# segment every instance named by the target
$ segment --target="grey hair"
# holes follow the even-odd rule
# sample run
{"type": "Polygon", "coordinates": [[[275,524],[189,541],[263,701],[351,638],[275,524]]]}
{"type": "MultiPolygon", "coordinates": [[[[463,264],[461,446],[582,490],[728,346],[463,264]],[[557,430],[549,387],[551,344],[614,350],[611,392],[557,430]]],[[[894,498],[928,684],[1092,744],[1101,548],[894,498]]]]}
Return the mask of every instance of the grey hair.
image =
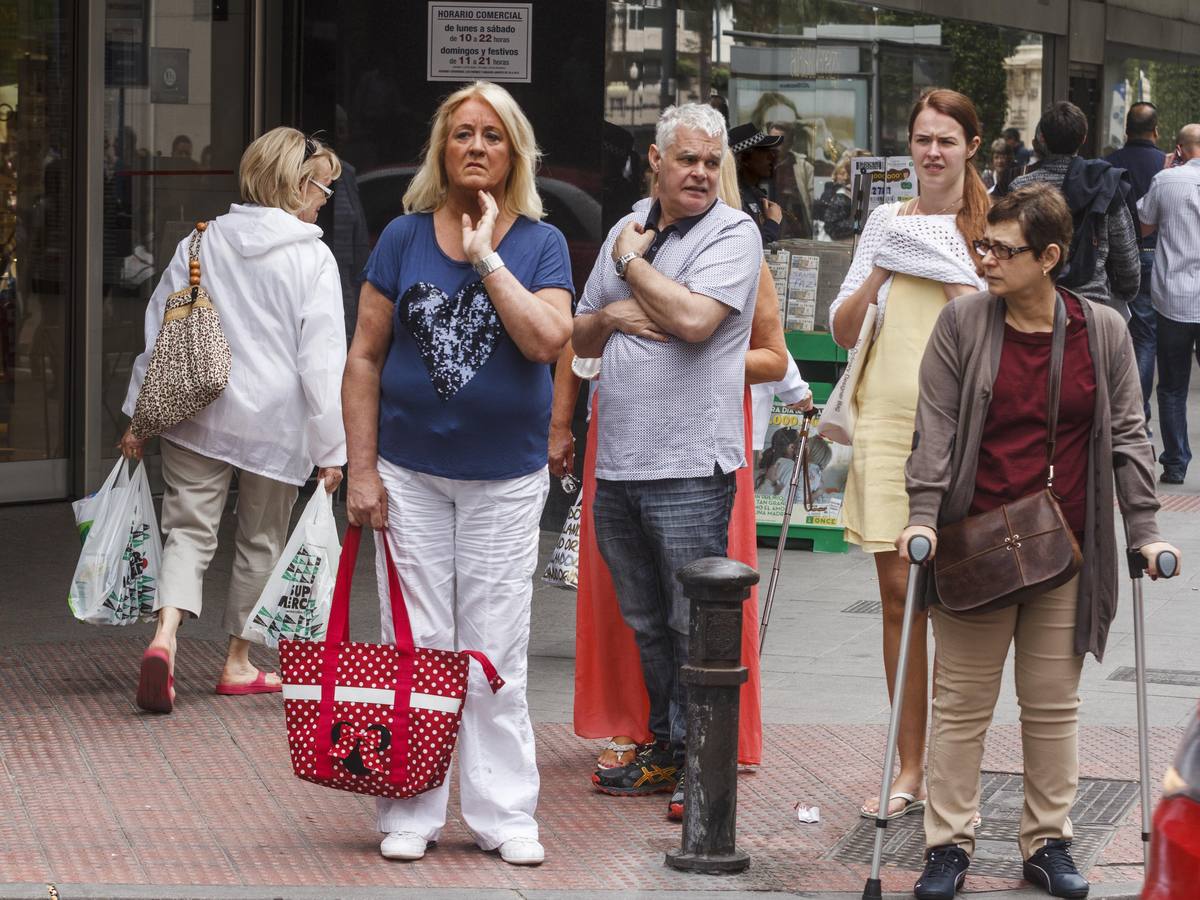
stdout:
{"type": "Polygon", "coordinates": [[[689,103],[678,106],[671,106],[663,111],[656,126],[655,143],[660,153],[665,153],[668,147],[674,142],[677,131],[681,128],[698,130],[712,137],[720,137],[722,157],[728,148],[727,132],[724,118],[718,110],[707,104],[689,103]]]}

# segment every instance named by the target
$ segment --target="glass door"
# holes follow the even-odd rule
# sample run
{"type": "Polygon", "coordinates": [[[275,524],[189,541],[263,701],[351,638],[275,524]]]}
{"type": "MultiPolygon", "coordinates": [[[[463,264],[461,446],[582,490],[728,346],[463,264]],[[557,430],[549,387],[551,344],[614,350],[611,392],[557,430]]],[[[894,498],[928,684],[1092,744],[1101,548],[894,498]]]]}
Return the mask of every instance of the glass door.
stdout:
{"type": "MultiPolygon", "coordinates": [[[[147,303],[175,249],[198,220],[215,218],[238,200],[237,166],[251,133],[252,56],[249,2],[196,3],[190,0],[106,0],[102,25],[104,40],[102,232],[100,340],[98,382],[87,391],[95,439],[89,447],[88,486],[108,469],[128,420],[122,411],[133,362],[144,347],[144,317],[147,303]]],[[[91,359],[89,369],[95,374],[97,360],[91,359]]]]}
{"type": "Polygon", "coordinates": [[[71,239],[69,204],[73,166],[73,4],[64,0],[47,0],[37,3],[0,0],[0,299],[0,503],[65,496],[67,492],[68,466],[66,407],[68,366],[71,239]]]}

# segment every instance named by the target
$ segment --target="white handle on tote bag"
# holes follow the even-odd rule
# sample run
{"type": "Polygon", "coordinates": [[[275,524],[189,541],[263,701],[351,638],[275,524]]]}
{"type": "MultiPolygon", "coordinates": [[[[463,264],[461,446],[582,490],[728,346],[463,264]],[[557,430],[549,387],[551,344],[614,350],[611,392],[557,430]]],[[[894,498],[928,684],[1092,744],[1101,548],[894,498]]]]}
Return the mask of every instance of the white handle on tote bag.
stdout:
{"type": "Polygon", "coordinates": [[[846,368],[836,384],[821,414],[817,430],[820,436],[839,444],[852,445],[857,416],[854,399],[862,373],[864,351],[868,350],[874,339],[875,325],[878,309],[876,303],[870,303],[867,307],[859,334],[853,347],[849,350],[846,368]]]}

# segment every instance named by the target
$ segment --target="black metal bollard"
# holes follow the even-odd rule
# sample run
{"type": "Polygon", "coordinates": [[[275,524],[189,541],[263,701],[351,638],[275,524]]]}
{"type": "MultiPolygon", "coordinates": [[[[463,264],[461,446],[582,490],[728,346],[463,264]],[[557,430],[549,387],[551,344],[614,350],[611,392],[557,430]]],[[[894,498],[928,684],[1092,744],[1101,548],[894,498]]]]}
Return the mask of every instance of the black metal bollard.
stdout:
{"type": "Polygon", "coordinates": [[[690,602],[689,661],[680,672],[687,689],[686,785],[681,849],[666,853],[666,864],[676,869],[714,874],[740,872],[750,865],[750,856],[736,847],[737,752],[740,686],[749,676],[741,661],[743,604],[760,574],[745,564],[724,558],[708,558],[695,561],[677,572],[690,602]]]}

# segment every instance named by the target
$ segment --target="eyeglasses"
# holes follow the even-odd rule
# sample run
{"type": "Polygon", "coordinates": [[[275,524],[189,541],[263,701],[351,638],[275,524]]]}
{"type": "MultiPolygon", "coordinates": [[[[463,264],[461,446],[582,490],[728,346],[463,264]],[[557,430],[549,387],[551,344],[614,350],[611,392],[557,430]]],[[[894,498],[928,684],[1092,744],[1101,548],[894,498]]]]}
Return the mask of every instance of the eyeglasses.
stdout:
{"type": "Polygon", "coordinates": [[[304,146],[304,153],[302,162],[306,162],[310,158],[317,152],[317,146],[315,141],[309,137],[305,137],[304,146]]]}
{"type": "Polygon", "coordinates": [[[325,196],[327,200],[331,199],[334,194],[334,190],[331,188],[313,179],[310,179],[310,183],[319,189],[325,196]]]}
{"type": "Polygon", "coordinates": [[[990,253],[998,260],[1005,261],[1010,260],[1013,256],[1034,249],[1030,246],[1012,247],[998,243],[994,244],[985,240],[976,240],[971,244],[981,258],[990,253]]]}

